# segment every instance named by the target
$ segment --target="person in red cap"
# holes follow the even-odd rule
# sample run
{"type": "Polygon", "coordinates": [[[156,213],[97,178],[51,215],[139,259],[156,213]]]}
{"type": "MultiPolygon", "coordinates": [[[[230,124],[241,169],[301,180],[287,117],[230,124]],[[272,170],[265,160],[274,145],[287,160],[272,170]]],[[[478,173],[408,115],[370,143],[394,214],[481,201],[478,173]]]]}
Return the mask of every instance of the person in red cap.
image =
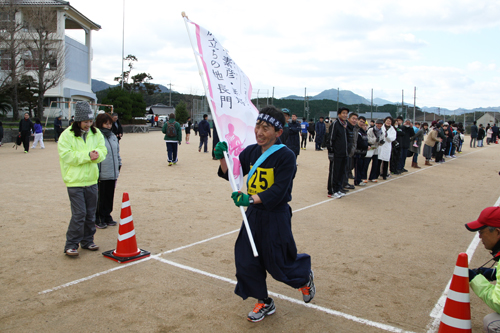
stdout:
{"type": "MultiPolygon", "coordinates": [[[[484,317],[483,322],[485,332],[500,332],[500,285],[497,283],[492,285],[491,281],[497,281],[500,277],[498,274],[497,265],[493,264],[489,269],[485,267],[491,260],[482,266],[476,269],[469,269],[469,280],[470,286],[474,293],[484,301],[494,312],[484,317]]],[[[488,207],[481,212],[479,218],[475,221],[465,224],[466,228],[470,231],[478,231],[479,236],[485,248],[490,251],[493,257],[493,261],[497,262],[500,258],[500,207],[488,207]]]]}

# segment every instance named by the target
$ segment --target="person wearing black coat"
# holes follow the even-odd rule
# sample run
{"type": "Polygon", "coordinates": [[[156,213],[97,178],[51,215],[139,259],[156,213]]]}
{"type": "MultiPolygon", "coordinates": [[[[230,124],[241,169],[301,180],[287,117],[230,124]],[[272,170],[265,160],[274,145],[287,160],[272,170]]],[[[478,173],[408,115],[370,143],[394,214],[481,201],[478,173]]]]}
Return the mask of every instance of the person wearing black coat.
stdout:
{"type": "Polygon", "coordinates": [[[401,142],[401,155],[398,167],[398,171],[401,172],[406,172],[409,171],[403,167],[405,167],[406,159],[408,156],[408,151],[410,147],[411,143],[411,139],[415,134],[413,127],[411,124],[410,120],[406,120],[403,126],[400,126],[401,130],[402,130],[403,134],[401,142]]]}
{"type": "Polygon", "coordinates": [[[348,155],[348,143],[346,127],[347,127],[347,121],[349,110],[346,108],[340,108],[338,111],[338,118],[331,126],[329,134],[329,139],[327,143],[328,151],[328,157],[330,161],[328,182],[327,187],[328,193],[328,197],[340,198],[345,196],[345,190],[343,189],[342,182],[345,172],[348,155]]]}
{"type": "Polygon", "coordinates": [[[23,144],[25,154],[29,152],[29,145],[30,137],[34,131],[34,126],[33,122],[29,119],[29,114],[30,113],[26,112],[23,119],[21,121],[20,119],[19,128],[19,135],[21,135],[21,140],[23,144]]]}
{"type": "Polygon", "coordinates": [[[297,116],[294,114],[292,114],[292,120],[290,124],[289,122],[289,126],[288,137],[286,143],[285,143],[288,148],[293,151],[296,157],[300,154],[300,135],[301,129],[300,124],[297,120],[297,116]]]}
{"type": "Polygon", "coordinates": [[[118,140],[118,142],[120,141],[123,135],[123,129],[119,121],[117,113],[113,113],[112,117],[113,119],[112,131],[116,136],[118,140]]]}
{"type": "Polygon", "coordinates": [[[54,120],[54,135],[55,141],[57,144],[60,135],[62,132],[62,122],[61,117],[59,114],[54,120]]]}
{"type": "Polygon", "coordinates": [[[320,117],[318,122],[315,125],[315,150],[318,151],[324,150],[321,147],[323,140],[323,138],[326,132],[326,128],[323,117],[320,117]]]}
{"type": "Polygon", "coordinates": [[[480,124],[479,127],[478,131],[477,144],[478,147],[483,147],[483,141],[486,134],[485,130],[482,124],[480,124]]]}

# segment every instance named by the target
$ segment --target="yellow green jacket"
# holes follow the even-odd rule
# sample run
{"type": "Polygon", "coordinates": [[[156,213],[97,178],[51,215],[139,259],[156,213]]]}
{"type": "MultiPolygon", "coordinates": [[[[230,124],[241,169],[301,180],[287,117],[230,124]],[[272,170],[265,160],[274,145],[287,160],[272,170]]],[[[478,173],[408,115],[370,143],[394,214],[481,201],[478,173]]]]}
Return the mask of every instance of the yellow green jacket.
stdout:
{"type": "MultiPolygon", "coordinates": [[[[470,286],[476,295],[480,298],[493,310],[498,313],[500,313],[500,283],[493,284],[489,281],[482,275],[478,273],[470,282],[470,286]]],[[[497,266],[496,275],[498,281],[500,281],[500,271],[497,266]]]]}
{"type": "Polygon", "coordinates": [[[60,163],[62,177],[67,187],[85,187],[97,184],[99,175],[98,164],[106,158],[107,151],[102,133],[97,128],[95,135],[90,129],[87,135],[85,142],[82,137],[76,137],[69,127],[60,135],[58,143],[58,148],[60,163]],[[91,161],[89,153],[94,150],[98,151],[99,156],[96,160],[91,161]]]}

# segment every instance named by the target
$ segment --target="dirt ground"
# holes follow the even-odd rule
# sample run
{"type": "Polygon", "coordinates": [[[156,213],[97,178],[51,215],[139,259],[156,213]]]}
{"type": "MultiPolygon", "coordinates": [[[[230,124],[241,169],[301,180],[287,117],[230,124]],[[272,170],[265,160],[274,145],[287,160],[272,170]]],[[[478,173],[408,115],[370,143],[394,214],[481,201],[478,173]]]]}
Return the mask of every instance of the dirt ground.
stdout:
{"type": "MultiPolygon", "coordinates": [[[[68,258],[63,252],[70,211],[69,199],[60,172],[56,143],[46,141],[46,149],[31,149],[28,155],[7,145],[0,148],[0,233],[2,249],[0,259],[0,332],[122,332],[376,332],[405,330],[425,333],[433,319],[430,314],[452,275],[458,253],[466,251],[474,236],[464,228],[464,223],[475,220],[482,209],[495,203],[500,195],[499,181],[500,147],[496,145],[473,149],[468,148],[468,138],[460,157],[442,164],[417,170],[407,166],[410,172],[349,192],[348,196],[338,200],[328,199],[326,189],[328,161],[326,152],[316,152],[312,143],[301,152],[290,205],[294,211],[292,222],[298,251],[311,254],[317,293],[309,308],[302,302],[300,292],[268,278],[268,289],[275,294],[277,312],[260,323],[249,323],[245,316],[253,307],[255,299],[243,301],[233,293],[235,277],[233,247],[241,221],[240,212],[231,201],[229,184],[216,176],[218,162],[197,151],[198,137],[192,136],[191,143],[180,145],[179,164],[167,167],[165,145],[159,131],[146,134],[126,134],[120,144],[123,167],[116,189],[114,219],[119,220],[122,192],[129,192],[138,246],[151,252],[153,257],[131,265],[119,264],[103,257],[100,252],[116,248],[118,226],[96,231],[95,240],[102,250],[98,252],[81,250],[78,258],[68,258]]],[[[493,312],[471,293],[473,332],[481,332],[483,315],[493,312]]],[[[470,265],[476,268],[491,258],[480,243],[470,265]]]]}

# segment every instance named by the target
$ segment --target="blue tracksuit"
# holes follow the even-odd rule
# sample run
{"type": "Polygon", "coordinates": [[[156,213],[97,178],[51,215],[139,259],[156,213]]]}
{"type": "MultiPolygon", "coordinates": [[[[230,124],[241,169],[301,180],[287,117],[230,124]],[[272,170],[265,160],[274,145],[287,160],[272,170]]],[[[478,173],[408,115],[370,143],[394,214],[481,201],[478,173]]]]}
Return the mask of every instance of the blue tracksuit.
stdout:
{"type": "MultiPolygon", "coordinates": [[[[235,246],[235,257],[237,284],[234,292],[244,299],[251,297],[258,299],[264,299],[268,297],[266,281],[266,271],[270,273],[273,278],[295,288],[300,288],[308,282],[311,269],[311,257],[307,254],[298,254],[291,228],[291,209],[288,203],[291,199],[291,194],[296,168],[296,161],[294,153],[287,148],[283,147],[268,157],[257,169],[248,183],[248,195],[258,194],[263,203],[251,205],[247,209],[246,214],[259,256],[254,258],[244,224],[241,228],[235,246]]],[[[262,154],[261,147],[255,144],[247,147],[239,156],[244,176],[248,174],[251,167],[262,154]]],[[[223,174],[219,167],[219,176],[227,179],[227,174],[223,174]]],[[[281,143],[278,138],[277,143],[281,143]]]]}

